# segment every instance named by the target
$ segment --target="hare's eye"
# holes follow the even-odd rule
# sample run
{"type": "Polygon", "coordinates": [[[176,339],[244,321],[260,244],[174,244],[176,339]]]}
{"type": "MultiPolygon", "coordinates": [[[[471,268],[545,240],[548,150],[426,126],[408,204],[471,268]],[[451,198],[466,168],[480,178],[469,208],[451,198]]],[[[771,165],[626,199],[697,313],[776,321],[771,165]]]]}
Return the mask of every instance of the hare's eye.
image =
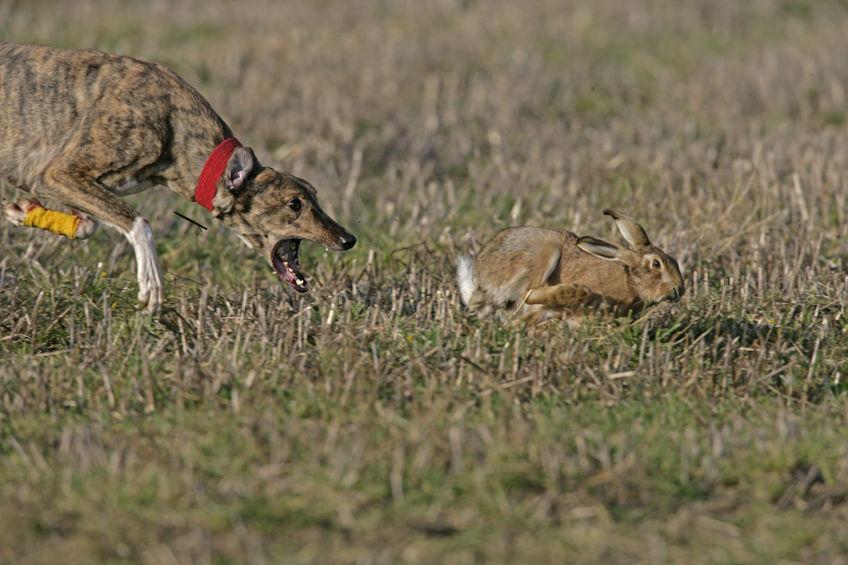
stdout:
{"type": "Polygon", "coordinates": [[[653,259],[651,263],[652,268],[655,269],[660,269],[661,267],[661,262],[657,259],[653,259]]]}
{"type": "Polygon", "coordinates": [[[287,203],[288,207],[295,212],[298,212],[301,208],[301,201],[297,198],[293,199],[287,203]]]}

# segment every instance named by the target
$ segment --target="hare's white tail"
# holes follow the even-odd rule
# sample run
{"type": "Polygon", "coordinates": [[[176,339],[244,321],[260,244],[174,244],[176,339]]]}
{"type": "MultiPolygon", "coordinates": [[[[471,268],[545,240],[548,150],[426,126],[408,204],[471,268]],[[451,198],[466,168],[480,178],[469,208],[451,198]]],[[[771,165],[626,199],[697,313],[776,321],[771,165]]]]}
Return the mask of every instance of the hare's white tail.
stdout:
{"type": "Polygon", "coordinates": [[[477,282],[474,275],[474,263],[473,258],[466,256],[459,256],[457,263],[457,281],[463,303],[467,306],[477,286],[477,282]]]}

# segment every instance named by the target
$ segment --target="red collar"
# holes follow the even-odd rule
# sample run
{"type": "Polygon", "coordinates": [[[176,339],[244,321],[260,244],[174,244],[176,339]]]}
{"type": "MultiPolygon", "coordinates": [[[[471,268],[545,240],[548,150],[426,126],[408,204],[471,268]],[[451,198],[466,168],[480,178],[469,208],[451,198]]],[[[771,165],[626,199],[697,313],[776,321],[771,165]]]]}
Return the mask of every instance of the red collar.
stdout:
{"type": "Polygon", "coordinates": [[[217,191],[217,183],[223,173],[230,158],[235,149],[242,145],[236,138],[230,137],[221,142],[210,154],[205,163],[198,179],[194,195],[194,200],[199,204],[211,212],[213,209],[213,201],[217,191]]]}

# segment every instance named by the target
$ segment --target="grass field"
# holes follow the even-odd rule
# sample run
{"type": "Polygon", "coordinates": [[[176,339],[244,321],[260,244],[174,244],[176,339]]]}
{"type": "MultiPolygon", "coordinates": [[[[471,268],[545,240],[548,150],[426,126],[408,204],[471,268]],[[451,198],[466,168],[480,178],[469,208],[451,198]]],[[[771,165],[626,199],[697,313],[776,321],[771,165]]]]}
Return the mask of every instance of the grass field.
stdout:
{"type": "MultiPolygon", "coordinates": [[[[343,256],[306,243],[302,262],[314,289],[302,298],[281,286],[267,265],[198,208],[161,188],[129,199],[151,220],[167,278],[165,311],[154,321],[136,311],[133,253],[119,235],[103,229],[92,240],[76,242],[0,224],[0,562],[505,562],[771,562],[844,563],[848,558],[848,208],[848,7],[845,2],[772,0],[433,1],[197,2],[62,2],[0,1],[0,38],[69,47],[94,47],[167,63],[199,89],[264,163],[298,174],[318,186],[324,208],[361,238],[356,248],[343,256]],[[452,274],[456,254],[475,250],[500,228],[517,224],[555,226],[614,239],[613,227],[599,212],[608,205],[630,212],[682,266],[688,293],[671,311],[644,320],[597,318],[574,330],[559,322],[526,331],[469,316],[460,306],[452,274]],[[173,215],[175,209],[211,227],[204,233],[173,215]]],[[[19,196],[15,188],[0,184],[3,198],[19,196]]]]}

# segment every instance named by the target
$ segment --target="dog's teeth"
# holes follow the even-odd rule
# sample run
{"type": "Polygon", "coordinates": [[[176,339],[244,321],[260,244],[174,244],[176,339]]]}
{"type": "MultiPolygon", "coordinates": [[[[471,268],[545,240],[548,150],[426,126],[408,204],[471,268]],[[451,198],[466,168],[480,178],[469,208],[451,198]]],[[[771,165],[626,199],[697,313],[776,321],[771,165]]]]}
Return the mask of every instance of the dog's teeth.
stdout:
{"type": "Polygon", "coordinates": [[[305,283],[304,282],[302,279],[298,278],[297,277],[296,282],[299,286],[301,286],[305,283]]]}

